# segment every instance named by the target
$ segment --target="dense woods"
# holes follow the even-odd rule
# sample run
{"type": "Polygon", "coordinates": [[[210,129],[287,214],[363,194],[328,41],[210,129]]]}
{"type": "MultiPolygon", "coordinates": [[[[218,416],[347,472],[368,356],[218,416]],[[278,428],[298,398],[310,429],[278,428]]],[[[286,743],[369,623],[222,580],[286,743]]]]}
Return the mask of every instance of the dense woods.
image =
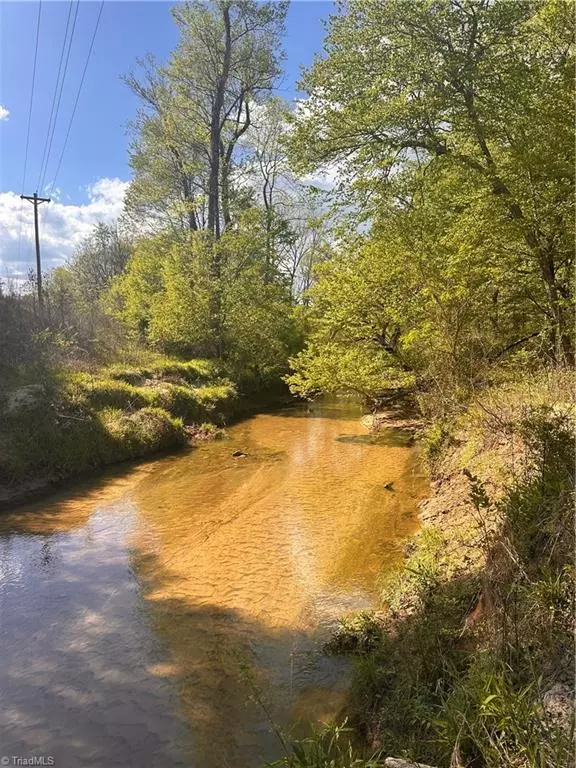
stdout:
{"type": "MultiPolygon", "coordinates": [[[[273,93],[281,68],[281,41],[287,5],[250,3],[184,4],[173,11],[181,40],[167,64],[145,57],[126,81],[142,105],[133,122],[130,160],[133,172],[124,215],[115,229],[102,225],[78,249],[72,264],[47,275],[45,332],[93,351],[128,342],[183,356],[201,355],[230,360],[238,369],[280,375],[307,333],[306,349],[293,358],[292,391],[306,395],[324,391],[357,392],[372,402],[388,387],[415,385],[444,401],[465,398],[503,365],[573,365],[572,280],[573,259],[573,140],[569,108],[573,87],[573,20],[569,2],[347,3],[331,20],[323,54],[302,78],[306,95],[293,110],[273,93]],[[339,181],[329,200],[305,176],[334,168],[339,181]]],[[[28,302],[24,296],[11,299],[17,306],[28,302]]]]}
{"type": "Polygon", "coordinates": [[[313,329],[308,348],[297,360],[294,386],[301,393],[329,387],[348,387],[369,395],[409,379],[445,394],[469,394],[471,389],[490,378],[492,367],[507,363],[572,365],[574,356],[572,300],[573,234],[573,131],[567,108],[573,99],[573,21],[570,3],[471,2],[417,3],[350,3],[346,13],[333,20],[326,43],[327,52],[303,78],[308,97],[290,139],[296,165],[305,171],[325,162],[337,163],[343,172],[342,193],[355,212],[351,220],[369,222],[368,230],[358,235],[358,226],[348,228],[333,259],[319,272],[319,282],[314,290],[313,329]]]}
{"type": "MultiPolygon", "coordinates": [[[[468,476],[475,513],[500,516],[483,541],[491,569],[447,587],[432,566],[442,548],[428,540],[412,565],[422,615],[395,629],[405,648],[390,635],[360,656],[355,724],[369,752],[381,749],[453,766],[555,768],[569,764],[571,748],[564,726],[541,720],[543,684],[566,680],[572,563],[570,514],[573,477],[572,415],[568,415],[574,362],[574,6],[570,0],[351,0],[339,3],[328,24],[324,50],[302,77],[303,98],[290,105],[277,96],[287,3],[244,0],[180,3],[172,10],[180,41],[167,63],[145,56],[124,80],[142,105],[131,126],[131,181],[122,218],[113,226],[101,224],[77,249],[72,260],[46,275],[44,309],[36,304],[32,283],[0,293],[0,367],[5,393],[44,380],[51,409],[33,449],[17,407],[11,411],[0,452],[0,480],[15,484],[32,469],[46,471],[53,434],[69,435],[67,452],[52,469],[62,476],[184,442],[183,424],[229,418],[237,392],[257,393],[283,380],[296,396],[354,395],[374,411],[391,392],[410,392],[427,424],[424,436],[431,472],[460,473],[476,449],[465,427],[472,411],[479,445],[488,433],[524,444],[527,465],[498,485],[485,466],[468,476]],[[457,644],[463,614],[477,596],[481,579],[492,585],[494,621],[476,644],[457,644]],[[97,460],[71,458],[82,432],[72,418],[90,422],[89,443],[101,445],[97,460]],[[532,623],[511,625],[510,603],[533,616],[532,623]],[[310,181],[324,171],[338,180],[328,192],[310,181]],[[421,617],[431,613],[438,619],[432,630],[421,617]],[[479,408],[488,414],[478,438],[479,408]],[[418,668],[411,653],[430,662],[418,668]],[[512,395],[494,397],[497,386],[512,395]]],[[[342,744],[340,730],[295,747],[285,765],[376,765],[342,744]]]]}

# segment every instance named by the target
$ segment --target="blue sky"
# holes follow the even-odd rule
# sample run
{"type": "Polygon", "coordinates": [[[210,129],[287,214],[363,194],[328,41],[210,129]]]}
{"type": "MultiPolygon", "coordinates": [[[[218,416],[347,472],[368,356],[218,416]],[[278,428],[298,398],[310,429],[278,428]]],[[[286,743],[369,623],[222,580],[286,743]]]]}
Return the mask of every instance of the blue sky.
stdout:
{"type": "MultiPolygon", "coordinates": [[[[177,41],[177,31],[169,11],[173,3],[106,0],[78,106],[56,185],[59,192],[59,204],[44,205],[43,217],[47,225],[62,226],[68,214],[81,225],[69,238],[76,241],[108,203],[111,210],[107,217],[114,215],[121,203],[122,183],[129,180],[127,123],[135,114],[138,102],[120,78],[134,69],[136,58],[150,52],[161,61],[166,60],[177,41]]],[[[30,1],[0,2],[0,106],[0,169],[0,260],[5,268],[0,278],[21,271],[21,262],[29,261],[31,206],[21,214],[14,211],[15,198],[21,191],[33,64],[38,2],[30,1]],[[15,255],[15,216],[18,220],[18,240],[21,217],[25,240],[24,257],[20,241],[18,260],[15,255]]],[[[31,135],[24,194],[31,194],[37,186],[69,5],[65,0],[45,0],[42,4],[31,135]]],[[[315,0],[293,0],[289,9],[285,41],[285,73],[278,92],[288,100],[297,96],[296,85],[301,67],[311,64],[315,53],[321,51],[324,34],[323,21],[333,9],[332,3],[315,0]]],[[[98,14],[99,2],[81,0],[46,180],[52,181],[98,14]]],[[[55,264],[70,255],[66,242],[67,233],[63,231],[47,242],[50,258],[55,264]]]]}

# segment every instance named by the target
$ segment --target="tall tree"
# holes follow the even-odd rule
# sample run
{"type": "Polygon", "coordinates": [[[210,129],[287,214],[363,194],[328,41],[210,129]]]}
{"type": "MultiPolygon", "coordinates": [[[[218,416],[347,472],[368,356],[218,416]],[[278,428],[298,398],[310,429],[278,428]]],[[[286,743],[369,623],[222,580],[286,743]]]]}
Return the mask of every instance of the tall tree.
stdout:
{"type": "Polygon", "coordinates": [[[192,230],[206,229],[217,239],[233,219],[234,165],[238,142],[251,125],[251,105],[269,94],[279,73],[282,55],[281,38],[287,7],[287,2],[258,3],[253,0],[215,0],[209,3],[194,0],[175,7],[173,13],[180,32],[180,41],[167,66],[159,67],[150,57],[142,62],[143,75],[127,77],[128,83],[141,99],[143,107],[134,126],[135,136],[131,157],[135,178],[128,197],[128,203],[155,202],[155,195],[172,204],[172,211],[186,209],[188,227],[192,230]]]}
{"type": "MultiPolygon", "coordinates": [[[[234,168],[239,141],[251,125],[251,104],[270,93],[280,70],[282,51],[280,40],[287,8],[287,2],[257,2],[253,0],[214,0],[208,3],[193,0],[176,7],[172,13],[180,31],[180,41],[167,66],[159,69],[151,60],[147,61],[144,79],[129,77],[128,82],[142,100],[145,107],[136,124],[137,135],[132,155],[135,179],[128,195],[128,206],[143,202],[168,211],[172,220],[186,226],[179,234],[185,237],[187,232],[205,229],[216,243],[234,219],[234,168]]],[[[222,354],[222,305],[223,251],[214,246],[210,251],[211,297],[211,314],[215,353],[222,354]]]]}
{"type": "Polygon", "coordinates": [[[293,155],[302,170],[335,160],[347,164],[350,182],[371,214],[393,186],[399,172],[414,162],[428,167],[442,161],[464,168],[476,186],[492,197],[492,225],[507,224],[511,239],[521,236],[520,250],[527,254],[527,269],[541,281],[545,294],[540,321],[549,336],[548,353],[556,361],[573,363],[571,267],[573,262],[573,186],[574,148],[571,109],[574,93],[573,4],[567,0],[527,0],[521,3],[504,0],[354,0],[340,5],[341,15],[332,18],[324,58],[318,58],[302,82],[309,95],[292,138],[293,155]]]}

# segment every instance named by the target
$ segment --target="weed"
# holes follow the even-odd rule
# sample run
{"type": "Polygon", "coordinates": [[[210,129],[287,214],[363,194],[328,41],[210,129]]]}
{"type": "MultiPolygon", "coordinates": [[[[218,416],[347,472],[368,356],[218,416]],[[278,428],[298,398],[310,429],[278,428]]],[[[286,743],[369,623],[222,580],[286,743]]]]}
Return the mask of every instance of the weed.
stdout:
{"type": "Polygon", "coordinates": [[[381,764],[379,751],[370,757],[366,758],[359,756],[351,741],[352,731],[345,723],[338,725],[330,725],[315,729],[309,737],[303,740],[291,743],[286,755],[280,760],[268,765],[278,768],[378,768],[381,764]]]}

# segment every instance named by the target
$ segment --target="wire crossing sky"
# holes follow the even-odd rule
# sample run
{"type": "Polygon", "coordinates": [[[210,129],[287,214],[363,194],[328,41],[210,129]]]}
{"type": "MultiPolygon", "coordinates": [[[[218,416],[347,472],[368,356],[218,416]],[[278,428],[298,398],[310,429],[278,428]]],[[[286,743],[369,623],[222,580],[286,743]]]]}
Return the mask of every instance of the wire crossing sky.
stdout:
{"type": "MultiPolygon", "coordinates": [[[[139,103],[121,79],[136,68],[136,59],[150,52],[160,61],[166,61],[177,42],[177,30],[171,16],[171,3],[73,0],[69,2],[41,2],[0,3],[0,260],[0,279],[25,276],[33,261],[33,229],[30,211],[22,211],[22,248],[19,256],[20,194],[33,192],[36,184],[38,193],[53,199],[41,213],[43,263],[49,268],[68,259],[75,244],[98,220],[111,221],[119,215],[130,174],[128,162],[129,123],[135,116],[139,103]],[[26,152],[26,138],[29,115],[31,120],[29,146],[26,152]],[[22,185],[26,165],[25,190],[22,185]]],[[[323,22],[333,10],[333,3],[298,0],[291,3],[286,27],[284,75],[276,91],[288,101],[298,97],[297,82],[301,67],[310,65],[315,53],[321,53],[324,34],[323,22]]]]}

